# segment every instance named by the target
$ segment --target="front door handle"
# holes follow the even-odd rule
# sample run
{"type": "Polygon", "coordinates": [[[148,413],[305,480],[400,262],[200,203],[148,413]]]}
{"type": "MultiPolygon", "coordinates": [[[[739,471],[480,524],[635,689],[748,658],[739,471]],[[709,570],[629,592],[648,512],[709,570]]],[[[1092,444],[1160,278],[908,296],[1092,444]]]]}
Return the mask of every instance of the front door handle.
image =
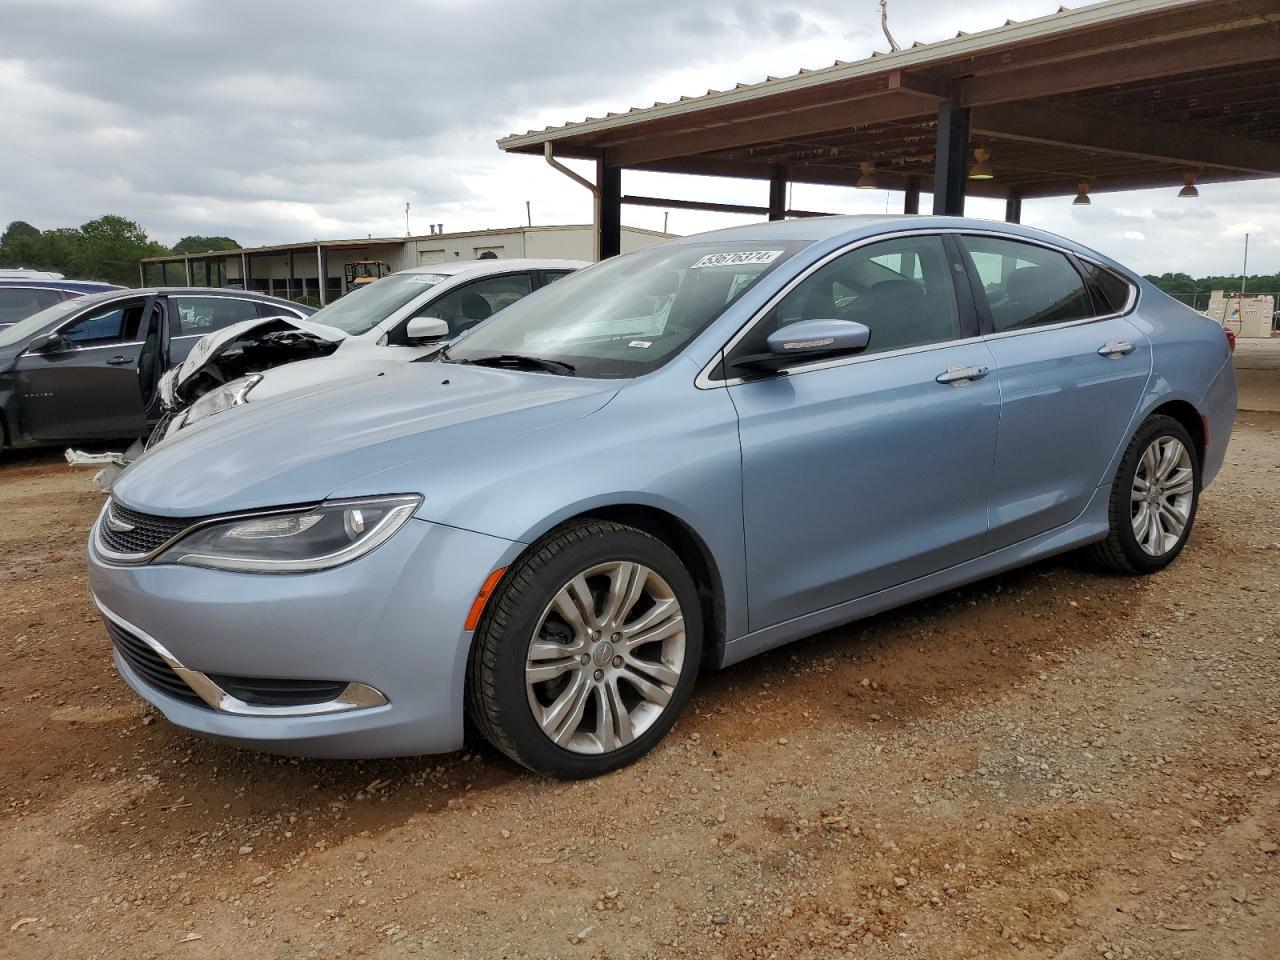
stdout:
{"type": "Polygon", "coordinates": [[[118,355],[106,360],[105,362],[110,365],[126,365],[132,363],[132,358],[126,356],[118,355]]]}
{"type": "Polygon", "coordinates": [[[1122,342],[1114,340],[1109,340],[1097,350],[1098,355],[1107,358],[1118,358],[1132,353],[1134,349],[1134,344],[1130,342],[1122,342]]]}
{"type": "Polygon", "coordinates": [[[949,366],[946,371],[936,377],[937,382],[941,384],[951,384],[962,385],[969,382],[978,380],[988,375],[989,367],[963,366],[949,366]]]}

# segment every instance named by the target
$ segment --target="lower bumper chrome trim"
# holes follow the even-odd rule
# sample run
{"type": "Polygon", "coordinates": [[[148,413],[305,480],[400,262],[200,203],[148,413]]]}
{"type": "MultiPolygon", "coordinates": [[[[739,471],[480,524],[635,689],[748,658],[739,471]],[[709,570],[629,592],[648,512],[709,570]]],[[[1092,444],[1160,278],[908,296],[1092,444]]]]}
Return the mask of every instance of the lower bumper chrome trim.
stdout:
{"type": "Polygon", "coordinates": [[[187,668],[158,641],[144,631],[115,614],[94,597],[94,601],[103,617],[142,641],[176,673],[209,707],[218,712],[236,716],[290,718],[327,715],[386,705],[388,701],[380,691],[364,683],[348,682],[340,694],[332,700],[319,703],[273,706],[248,703],[230,694],[204,673],[187,668]]]}

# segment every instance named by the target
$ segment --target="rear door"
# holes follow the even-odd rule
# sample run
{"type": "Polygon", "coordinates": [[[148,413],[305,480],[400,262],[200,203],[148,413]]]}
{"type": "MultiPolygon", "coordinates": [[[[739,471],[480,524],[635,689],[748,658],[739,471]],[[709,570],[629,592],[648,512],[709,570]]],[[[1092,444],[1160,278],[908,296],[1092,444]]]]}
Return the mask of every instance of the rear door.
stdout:
{"type": "Polygon", "coordinates": [[[60,440],[141,436],[146,426],[146,401],[139,373],[151,380],[163,342],[160,307],[154,296],[116,300],[97,306],[62,326],[59,338],[42,350],[24,353],[16,362],[16,375],[25,432],[35,440],[60,440]]]}
{"type": "MultiPolygon", "coordinates": [[[[1119,445],[1128,440],[1133,418],[1152,368],[1151,347],[1144,335],[1123,314],[1132,296],[1112,294],[1110,303],[1101,289],[1086,281],[1080,262],[1066,253],[1044,246],[1001,237],[972,235],[960,238],[968,253],[989,348],[995,358],[1001,395],[1000,429],[992,479],[988,533],[983,552],[994,551],[1066,524],[1081,514],[1099,485],[1111,479],[1104,475],[1119,445]]],[[[1131,289],[1121,280],[1124,295],[1131,289]]]]}

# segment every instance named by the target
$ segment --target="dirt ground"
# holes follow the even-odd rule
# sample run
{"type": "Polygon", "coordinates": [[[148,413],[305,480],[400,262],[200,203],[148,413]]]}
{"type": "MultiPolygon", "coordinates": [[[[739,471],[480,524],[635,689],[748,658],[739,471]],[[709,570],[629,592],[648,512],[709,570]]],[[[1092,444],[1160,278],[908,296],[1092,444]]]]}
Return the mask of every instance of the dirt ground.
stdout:
{"type": "Polygon", "coordinates": [[[1075,557],[1058,558],[804,642],[701,680],[689,712],[652,758],[599,781],[566,785],[531,777],[488,750],[442,757],[359,763],[297,761],[244,753],[188,735],[147,710],[117,677],[84,586],[82,543],[100,498],[52,455],[12,456],[0,468],[0,569],[5,597],[0,617],[0,957],[43,957],[831,958],[1276,958],[1280,950],[1280,412],[1242,412],[1222,476],[1204,497],[1191,545],[1173,568],[1144,581],[1098,575],[1075,557]]]}

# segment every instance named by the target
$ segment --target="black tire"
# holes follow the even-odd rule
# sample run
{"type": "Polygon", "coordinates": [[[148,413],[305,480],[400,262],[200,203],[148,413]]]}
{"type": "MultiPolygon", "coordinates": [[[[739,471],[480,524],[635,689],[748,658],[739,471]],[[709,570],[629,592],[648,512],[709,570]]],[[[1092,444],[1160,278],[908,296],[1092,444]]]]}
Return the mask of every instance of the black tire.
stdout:
{"type": "Polygon", "coordinates": [[[1146,420],[1135,433],[1120,462],[1111,491],[1109,505],[1109,529],[1107,537],[1088,548],[1088,554],[1095,563],[1108,570],[1134,575],[1145,575],[1164,569],[1178,557],[1186,543],[1194,526],[1201,482],[1201,468],[1197,448],[1189,433],[1179,422],[1168,416],[1154,415],[1146,420]],[[1167,437],[1178,440],[1189,454],[1193,476],[1193,484],[1187,522],[1175,545],[1159,556],[1154,556],[1143,549],[1134,530],[1131,493],[1142,456],[1153,442],[1167,437]]]}
{"type": "Polygon", "coordinates": [[[468,717],[487,741],[516,762],[537,773],[558,778],[579,779],[597,776],[631,763],[648,753],[675,723],[690,696],[702,658],[703,626],[698,593],[694,581],[676,554],[663,542],[636,528],[600,519],[568,522],[540,539],[508,570],[486,606],[472,645],[467,680],[468,717]],[[668,703],[650,725],[630,742],[606,753],[584,754],[558,745],[543,731],[532,711],[525,676],[526,657],[543,614],[562,587],[580,573],[615,560],[643,563],[669,584],[684,619],[684,661],[668,703]]]}

